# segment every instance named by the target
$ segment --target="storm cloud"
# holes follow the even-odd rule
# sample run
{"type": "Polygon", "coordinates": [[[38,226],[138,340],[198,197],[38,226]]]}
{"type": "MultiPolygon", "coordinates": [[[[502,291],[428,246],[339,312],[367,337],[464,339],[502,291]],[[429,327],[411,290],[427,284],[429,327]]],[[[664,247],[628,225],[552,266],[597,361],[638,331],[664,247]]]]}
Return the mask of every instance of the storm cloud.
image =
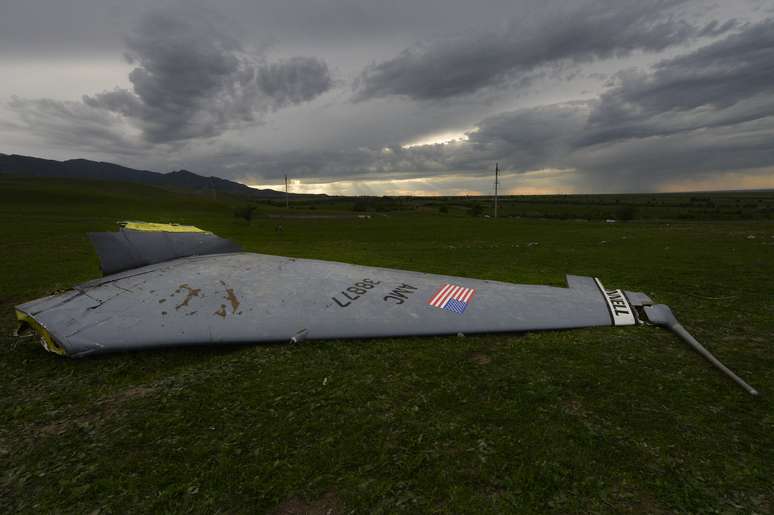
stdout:
{"type": "Polygon", "coordinates": [[[635,51],[657,52],[698,37],[715,36],[733,28],[737,22],[729,20],[721,24],[714,20],[702,27],[679,18],[674,9],[683,2],[679,0],[660,0],[653,2],[626,0],[611,4],[598,1],[580,2],[537,16],[518,17],[497,31],[438,40],[406,49],[395,58],[367,67],[353,84],[358,100],[391,95],[401,95],[417,100],[434,100],[474,93],[484,88],[516,82],[528,82],[533,75],[547,67],[586,63],[596,60],[627,55],[635,51]]]}
{"type": "Polygon", "coordinates": [[[774,20],[769,19],[748,26],[741,32],[682,56],[657,63],[652,71],[630,70],[617,74],[612,88],[602,94],[589,120],[589,134],[583,139],[586,145],[629,138],[663,135],[705,128],[737,124],[774,115],[774,36],[774,20]]]}
{"type": "MultiPolygon", "coordinates": [[[[228,26],[213,13],[202,9],[191,9],[186,11],[154,10],[143,16],[137,26],[126,38],[126,59],[137,66],[129,74],[132,90],[120,88],[82,97],[83,103],[90,108],[109,111],[124,118],[139,129],[144,140],[151,143],[165,143],[196,138],[216,136],[241,123],[254,122],[268,112],[310,100],[330,90],[334,82],[326,62],[313,57],[294,57],[273,62],[266,61],[263,56],[248,53],[228,31],[228,26]]],[[[71,104],[63,104],[57,115],[66,119],[69,113],[81,109],[71,104]]],[[[17,102],[14,106],[17,110],[29,107],[40,111],[40,105],[17,102]]],[[[71,122],[78,128],[81,117],[73,116],[71,122]]]]}
{"type": "Polygon", "coordinates": [[[77,0],[75,9],[86,17],[81,42],[74,27],[32,23],[45,0],[10,0],[9,18],[0,19],[0,41],[16,58],[1,57],[0,137],[7,145],[6,151],[60,159],[84,157],[162,171],[182,168],[252,184],[278,185],[285,174],[307,184],[326,184],[326,190],[378,192],[389,184],[407,191],[437,192],[488,191],[494,162],[500,163],[506,192],[519,184],[533,191],[648,191],[693,186],[712,187],[714,178],[757,187],[774,187],[774,19],[754,0],[715,4],[697,0],[614,1],[494,0],[481,7],[462,0],[422,0],[406,10],[372,0],[326,0],[314,3],[273,0],[257,3],[223,0],[215,11],[172,0],[161,9],[126,3],[112,10],[95,0],[77,0]],[[62,55],[41,51],[47,41],[50,48],[61,42],[62,55]]]}
{"type": "Polygon", "coordinates": [[[50,145],[81,149],[111,155],[118,155],[122,157],[139,152],[150,150],[151,145],[145,143],[139,135],[129,127],[119,115],[107,110],[94,108],[82,102],[45,99],[28,99],[12,97],[7,106],[18,115],[21,123],[12,125],[17,131],[34,127],[36,133],[50,145]]]}
{"type": "Polygon", "coordinates": [[[651,71],[632,70],[619,74],[598,100],[543,107],[499,115],[482,121],[467,143],[482,157],[499,156],[510,170],[523,171],[544,168],[572,168],[580,171],[591,186],[602,188],[625,188],[643,190],[674,180],[742,169],[747,170],[774,166],[774,48],[774,19],[748,25],[738,33],[689,53],[657,63],[651,71]]]}
{"type": "MultiPolygon", "coordinates": [[[[589,106],[585,102],[549,106],[503,113],[480,121],[474,130],[467,133],[466,137],[452,142],[410,146],[395,144],[382,146],[321,150],[296,150],[284,152],[263,152],[251,153],[249,163],[230,169],[231,177],[251,184],[263,180],[279,180],[286,174],[311,181],[329,182],[339,180],[404,180],[420,176],[430,178],[459,173],[475,176],[490,173],[495,161],[500,161],[508,171],[523,173],[567,164],[567,157],[574,147],[588,117],[589,106]],[[253,175],[253,170],[260,170],[260,176],[253,175]]],[[[208,166],[216,166],[219,158],[215,155],[208,166]]]]}
{"type": "Polygon", "coordinates": [[[707,177],[735,170],[756,170],[774,166],[774,67],[774,19],[748,25],[721,40],[682,55],[660,61],[650,70],[629,70],[616,75],[609,83],[607,90],[596,99],[562,103],[500,113],[478,121],[465,139],[444,143],[406,147],[361,148],[348,151],[292,153],[261,158],[260,166],[269,176],[286,170],[298,176],[327,180],[336,177],[358,178],[377,177],[390,179],[454,173],[488,175],[494,162],[499,161],[503,170],[519,174],[548,169],[577,171],[573,178],[580,185],[601,191],[620,190],[651,190],[682,179],[707,177]]]}

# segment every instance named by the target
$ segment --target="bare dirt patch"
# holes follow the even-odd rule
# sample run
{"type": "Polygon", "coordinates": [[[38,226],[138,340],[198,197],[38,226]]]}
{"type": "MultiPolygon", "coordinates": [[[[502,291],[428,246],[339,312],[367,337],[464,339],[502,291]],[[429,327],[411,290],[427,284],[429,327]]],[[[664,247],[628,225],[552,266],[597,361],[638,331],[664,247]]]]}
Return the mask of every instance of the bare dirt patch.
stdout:
{"type": "Polygon", "coordinates": [[[487,365],[491,363],[492,359],[489,355],[479,352],[475,352],[471,354],[470,359],[473,362],[479,365],[487,365]]]}
{"type": "Polygon", "coordinates": [[[130,400],[144,397],[155,391],[157,389],[152,386],[137,386],[135,387],[131,387],[107,397],[99,401],[97,403],[103,405],[118,404],[130,400]]]}
{"type": "Polygon", "coordinates": [[[107,418],[116,412],[119,407],[124,403],[131,400],[144,397],[154,392],[157,388],[150,386],[138,386],[128,388],[101,399],[94,404],[91,412],[84,415],[63,418],[37,428],[36,432],[47,435],[59,435],[77,427],[92,426],[98,423],[102,418],[107,418]]]}
{"type": "Polygon", "coordinates": [[[299,498],[294,497],[280,504],[272,513],[275,515],[335,515],[343,512],[343,505],[334,492],[328,492],[322,497],[316,500],[310,501],[305,501],[299,498]]]}
{"type": "Polygon", "coordinates": [[[569,400],[563,404],[564,411],[567,413],[578,416],[586,417],[589,414],[578,400],[569,400]]]}

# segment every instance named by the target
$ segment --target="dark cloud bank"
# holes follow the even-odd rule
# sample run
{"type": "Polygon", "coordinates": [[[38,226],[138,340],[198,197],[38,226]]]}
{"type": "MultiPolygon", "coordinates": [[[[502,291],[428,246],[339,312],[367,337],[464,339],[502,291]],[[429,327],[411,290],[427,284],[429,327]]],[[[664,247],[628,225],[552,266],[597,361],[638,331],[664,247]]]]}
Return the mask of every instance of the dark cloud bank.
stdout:
{"type": "Polygon", "coordinates": [[[506,170],[521,172],[548,168],[577,170],[577,179],[587,187],[603,191],[628,190],[651,190],[666,183],[687,178],[711,178],[713,174],[739,170],[766,169],[774,164],[774,19],[744,27],[721,40],[689,53],[659,62],[651,71],[626,70],[614,76],[605,92],[595,100],[552,105],[504,113],[481,120],[465,141],[406,148],[394,144],[386,148],[356,149],[348,152],[290,153],[279,156],[265,156],[258,164],[269,176],[291,168],[299,176],[326,179],[345,176],[364,178],[439,175],[449,171],[479,173],[490,169],[494,161],[500,161],[506,170]]]}
{"type": "Polygon", "coordinates": [[[675,16],[674,8],[684,2],[680,0],[660,0],[649,2],[622,0],[611,4],[597,1],[572,3],[544,20],[532,17],[518,18],[498,31],[437,41],[407,49],[393,59],[369,66],[355,82],[356,97],[361,100],[390,95],[401,95],[418,100],[435,100],[473,93],[492,86],[500,87],[509,82],[521,83],[546,67],[587,63],[605,58],[625,56],[635,51],[657,52],[702,36],[714,36],[731,29],[736,24],[732,19],[722,24],[715,21],[702,26],[697,26],[675,16]]]}
{"type": "Polygon", "coordinates": [[[129,75],[133,90],[120,89],[84,96],[82,103],[14,99],[12,106],[28,119],[38,122],[42,128],[58,134],[61,125],[70,121],[74,132],[103,123],[108,136],[103,136],[119,145],[126,133],[115,132],[115,119],[107,113],[119,116],[132,127],[140,131],[140,142],[165,143],[196,138],[216,136],[239,123],[254,122],[268,112],[310,100],[331,89],[333,81],[326,62],[313,57],[296,57],[268,63],[262,56],[248,55],[216,15],[201,10],[189,10],[183,13],[164,10],[155,10],[145,15],[135,29],[126,39],[128,61],[136,66],[129,75]]]}
{"type": "MultiPolygon", "coordinates": [[[[408,49],[392,59],[367,67],[356,80],[355,100],[361,102],[384,96],[408,97],[432,110],[434,103],[528,80],[535,74],[636,52],[658,52],[670,47],[681,54],[662,60],[647,70],[633,69],[616,72],[598,98],[506,112],[481,119],[465,141],[405,148],[392,141],[377,146],[337,150],[266,153],[232,147],[188,164],[193,169],[257,183],[270,181],[288,173],[305,180],[382,179],[488,173],[495,160],[515,174],[544,169],[576,170],[572,180],[581,191],[645,191],[686,179],[701,179],[738,170],[766,173],[774,163],[774,19],[744,24],[735,21],[691,23],[679,15],[680,0],[654,2],[593,3],[552,13],[549,22],[511,23],[503,31],[429,43],[408,49]],[[690,43],[697,49],[688,51],[678,45],[690,43]]],[[[145,17],[127,40],[127,56],[136,66],[129,77],[133,87],[85,96],[82,102],[13,99],[11,106],[29,127],[55,141],[83,148],[87,140],[95,148],[120,154],[158,150],[163,145],[210,139],[242,124],[258,123],[267,113],[311,100],[335,86],[326,62],[310,56],[271,61],[250,54],[211,17],[156,11],[145,17]]]]}

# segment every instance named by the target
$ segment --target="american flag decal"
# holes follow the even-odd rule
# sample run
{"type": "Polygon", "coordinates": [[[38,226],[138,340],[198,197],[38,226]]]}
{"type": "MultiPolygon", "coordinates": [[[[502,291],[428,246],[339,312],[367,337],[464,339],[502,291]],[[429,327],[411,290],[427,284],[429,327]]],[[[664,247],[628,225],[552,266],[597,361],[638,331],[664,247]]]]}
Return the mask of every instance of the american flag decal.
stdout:
{"type": "Polygon", "coordinates": [[[428,304],[434,307],[461,314],[463,313],[472,299],[476,290],[471,288],[467,288],[460,286],[446,283],[428,299],[428,304]]]}

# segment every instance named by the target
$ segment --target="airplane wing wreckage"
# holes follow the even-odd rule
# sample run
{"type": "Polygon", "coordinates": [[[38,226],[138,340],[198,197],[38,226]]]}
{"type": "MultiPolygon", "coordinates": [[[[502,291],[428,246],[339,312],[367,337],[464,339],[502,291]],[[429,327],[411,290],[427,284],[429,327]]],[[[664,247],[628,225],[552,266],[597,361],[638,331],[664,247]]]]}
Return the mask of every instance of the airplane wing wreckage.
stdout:
{"type": "Polygon", "coordinates": [[[236,244],[191,226],[126,222],[118,232],[88,234],[98,253],[104,276],[61,293],[16,306],[20,329],[35,329],[46,350],[75,358],[107,352],[199,344],[229,344],[316,339],[385,337],[531,331],[602,326],[629,326],[649,322],[672,330],[753,396],[758,392],[723,365],[683,328],[666,305],[656,304],[644,293],[605,288],[597,278],[567,275],[568,288],[508,283],[243,252],[236,244]]]}

